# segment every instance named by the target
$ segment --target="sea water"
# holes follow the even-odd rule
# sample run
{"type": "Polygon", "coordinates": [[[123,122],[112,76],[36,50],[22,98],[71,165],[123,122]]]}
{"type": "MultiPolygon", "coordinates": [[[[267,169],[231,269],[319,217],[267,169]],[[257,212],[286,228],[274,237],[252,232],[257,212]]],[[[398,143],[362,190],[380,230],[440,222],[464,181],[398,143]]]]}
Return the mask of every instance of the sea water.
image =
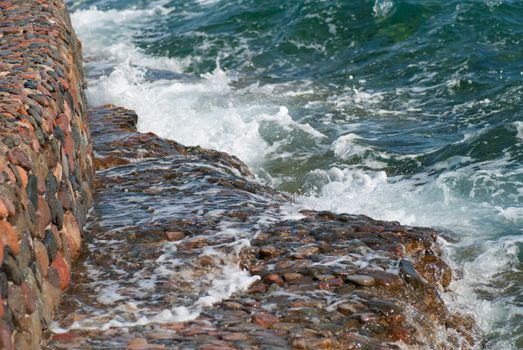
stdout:
{"type": "Polygon", "coordinates": [[[299,207],[369,215],[377,219],[397,220],[404,224],[436,227],[449,231],[447,241],[443,240],[448,260],[463,278],[451,284],[452,292],[444,296],[451,307],[472,312],[484,333],[488,349],[523,349],[523,97],[523,2],[508,0],[361,0],[349,1],[159,0],[68,0],[74,26],[83,44],[90,106],[111,103],[137,111],[139,131],[150,131],[187,145],[199,145],[228,152],[245,161],[261,181],[293,195],[299,207]]]}

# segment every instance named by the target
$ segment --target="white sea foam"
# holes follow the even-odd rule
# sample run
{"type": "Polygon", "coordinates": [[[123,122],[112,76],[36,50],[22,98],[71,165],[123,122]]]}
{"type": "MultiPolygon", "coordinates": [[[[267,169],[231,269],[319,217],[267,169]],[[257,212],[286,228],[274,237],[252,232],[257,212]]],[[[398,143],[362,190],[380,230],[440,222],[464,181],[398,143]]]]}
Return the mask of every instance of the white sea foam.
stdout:
{"type": "Polygon", "coordinates": [[[521,141],[523,141],[523,121],[518,121],[513,124],[515,125],[517,132],[517,138],[521,141]]]}
{"type": "Polygon", "coordinates": [[[365,152],[369,150],[369,148],[365,146],[361,146],[356,143],[362,138],[356,134],[352,133],[348,133],[339,137],[331,144],[331,149],[336,155],[342,159],[346,160],[355,155],[359,156],[363,156],[365,152]]]}
{"type": "Polygon", "coordinates": [[[382,18],[388,16],[394,8],[395,3],[391,0],[375,0],[373,7],[373,13],[376,18],[382,18]]]}
{"type": "Polygon", "coordinates": [[[203,74],[199,77],[186,76],[181,79],[168,79],[148,81],[146,77],[147,70],[154,69],[181,73],[186,63],[165,57],[148,56],[132,43],[134,22],[168,14],[170,10],[160,6],[156,9],[145,10],[101,11],[94,8],[89,10],[79,11],[73,14],[75,27],[86,48],[87,56],[112,63],[114,67],[110,73],[90,82],[88,90],[88,100],[91,105],[112,103],[135,110],[139,116],[138,127],[140,131],[147,132],[152,131],[163,137],[173,139],[186,145],[199,145],[228,152],[237,156],[251,166],[256,166],[271,149],[259,132],[261,122],[272,122],[285,130],[300,130],[316,138],[321,138],[325,136],[307,124],[302,124],[294,121],[285,106],[274,105],[268,101],[245,100],[242,93],[253,93],[252,89],[236,91],[231,87],[231,79],[227,73],[221,69],[218,62],[214,71],[203,74]]]}

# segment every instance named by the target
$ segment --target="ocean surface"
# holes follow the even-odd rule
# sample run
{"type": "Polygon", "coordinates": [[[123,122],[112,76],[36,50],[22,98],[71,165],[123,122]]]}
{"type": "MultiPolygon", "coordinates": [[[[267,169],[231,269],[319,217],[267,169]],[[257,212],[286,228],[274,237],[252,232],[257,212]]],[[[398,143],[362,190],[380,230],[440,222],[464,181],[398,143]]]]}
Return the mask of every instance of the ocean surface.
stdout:
{"type": "Polygon", "coordinates": [[[187,145],[199,145],[235,154],[252,168],[258,180],[294,195],[298,206],[367,215],[377,219],[397,220],[404,224],[438,227],[449,232],[445,244],[449,261],[463,276],[444,297],[452,308],[472,313],[484,333],[487,349],[523,349],[523,2],[515,0],[359,0],[347,1],[161,0],[69,0],[73,24],[83,44],[90,106],[110,103],[136,110],[139,116],[139,130],[153,132],[187,145]]]}

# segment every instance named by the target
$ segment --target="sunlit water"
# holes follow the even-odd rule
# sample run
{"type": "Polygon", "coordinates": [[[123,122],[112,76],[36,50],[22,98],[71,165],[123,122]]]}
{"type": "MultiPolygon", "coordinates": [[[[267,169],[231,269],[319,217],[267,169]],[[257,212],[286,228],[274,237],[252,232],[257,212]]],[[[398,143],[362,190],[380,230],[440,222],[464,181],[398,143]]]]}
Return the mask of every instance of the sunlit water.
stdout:
{"type": "Polygon", "coordinates": [[[88,98],[91,105],[111,103],[135,110],[139,116],[139,128],[188,145],[200,145],[232,153],[248,164],[262,181],[295,195],[300,206],[366,215],[380,219],[397,220],[405,224],[441,227],[454,232],[457,243],[446,243],[449,261],[463,273],[463,279],[452,284],[454,292],[446,296],[453,307],[473,312],[486,335],[488,349],[523,348],[523,101],[523,3],[516,1],[407,1],[389,0],[337,2],[331,1],[192,1],[86,0],[69,2],[73,23],[82,41],[88,76],[88,98]]]}

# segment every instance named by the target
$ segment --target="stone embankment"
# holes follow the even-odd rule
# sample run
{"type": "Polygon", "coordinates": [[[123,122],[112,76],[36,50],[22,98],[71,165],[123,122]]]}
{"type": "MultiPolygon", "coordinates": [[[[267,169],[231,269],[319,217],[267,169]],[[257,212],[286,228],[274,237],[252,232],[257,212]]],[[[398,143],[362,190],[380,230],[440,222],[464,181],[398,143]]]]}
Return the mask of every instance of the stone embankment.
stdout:
{"type": "Polygon", "coordinates": [[[0,349],[40,349],[42,331],[50,324],[61,293],[70,284],[70,265],[80,250],[81,228],[85,223],[87,212],[91,205],[91,193],[93,169],[89,131],[85,118],[86,114],[81,65],[80,45],[72,28],[66,8],[61,0],[20,0],[6,1],[0,0],[0,349]]]}
{"type": "Polygon", "coordinates": [[[451,312],[440,297],[454,277],[451,270],[441,258],[442,251],[436,242],[437,232],[427,228],[403,226],[395,222],[377,221],[364,216],[300,210],[285,196],[250,179],[248,169],[235,158],[220,152],[184,146],[149,134],[138,133],[135,126],[137,117],[132,111],[110,106],[92,110],[89,118],[97,156],[97,177],[93,211],[86,232],[86,258],[75,272],[74,285],[58,315],[61,333],[52,336],[48,349],[104,349],[108,348],[153,349],[396,349],[401,347],[440,349],[468,349],[476,342],[474,320],[451,312]],[[258,279],[254,283],[227,294],[232,286],[241,286],[240,271],[239,266],[258,279]],[[213,306],[206,302],[218,295],[226,297],[213,306]]]}

